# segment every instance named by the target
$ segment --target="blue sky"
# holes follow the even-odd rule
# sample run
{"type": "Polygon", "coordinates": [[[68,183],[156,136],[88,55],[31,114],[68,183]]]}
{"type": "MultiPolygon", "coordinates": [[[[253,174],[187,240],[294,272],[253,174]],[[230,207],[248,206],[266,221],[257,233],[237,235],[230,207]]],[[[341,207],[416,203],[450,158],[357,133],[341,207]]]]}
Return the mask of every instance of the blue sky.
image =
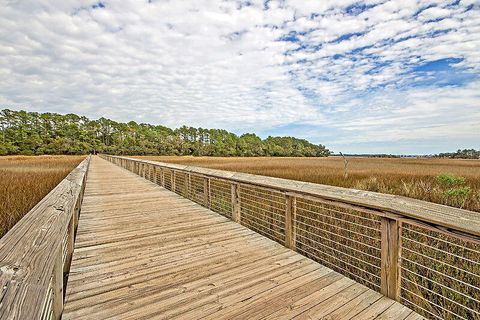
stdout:
{"type": "Polygon", "coordinates": [[[270,135],[291,135],[326,145],[336,152],[355,153],[433,153],[469,147],[480,149],[480,11],[478,1],[422,1],[412,0],[392,1],[304,0],[264,1],[220,1],[209,0],[187,1],[116,1],[27,0],[18,2],[6,1],[0,13],[0,104],[5,107],[43,112],[77,113],[94,118],[104,116],[119,121],[133,120],[176,127],[184,125],[226,129],[237,133],[254,132],[263,137],[270,135]]]}

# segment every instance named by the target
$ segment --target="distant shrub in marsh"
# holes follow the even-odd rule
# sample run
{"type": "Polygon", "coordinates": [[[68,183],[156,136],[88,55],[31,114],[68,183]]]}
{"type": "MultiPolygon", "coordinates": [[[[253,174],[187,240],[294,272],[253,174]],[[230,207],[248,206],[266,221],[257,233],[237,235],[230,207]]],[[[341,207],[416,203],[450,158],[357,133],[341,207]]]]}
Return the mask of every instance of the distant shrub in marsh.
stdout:
{"type": "Polygon", "coordinates": [[[456,186],[463,185],[465,182],[465,178],[460,176],[457,176],[453,174],[444,173],[436,176],[436,180],[441,183],[448,186],[456,186]]]}
{"type": "Polygon", "coordinates": [[[448,204],[462,208],[464,208],[465,204],[468,199],[471,192],[471,188],[469,187],[464,186],[462,187],[458,187],[450,188],[444,191],[443,194],[446,200],[445,202],[448,204]]]}
{"type": "Polygon", "coordinates": [[[455,187],[457,188],[452,188],[445,191],[444,192],[443,194],[447,197],[452,197],[463,198],[469,195],[471,191],[472,190],[468,187],[455,187]]]}

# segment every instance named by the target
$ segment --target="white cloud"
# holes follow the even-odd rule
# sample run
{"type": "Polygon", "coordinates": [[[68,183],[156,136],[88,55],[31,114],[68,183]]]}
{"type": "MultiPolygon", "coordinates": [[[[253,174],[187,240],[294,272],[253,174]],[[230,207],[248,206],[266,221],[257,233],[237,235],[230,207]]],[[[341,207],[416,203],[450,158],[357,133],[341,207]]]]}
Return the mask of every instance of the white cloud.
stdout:
{"type": "Polygon", "coordinates": [[[480,11],[476,2],[463,1],[456,6],[444,1],[318,1],[314,0],[250,1],[250,5],[241,1],[102,1],[38,1],[5,2],[0,13],[0,103],[4,106],[40,111],[75,112],[96,118],[104,116],[123,121],[134,120],[176,126],[184,124],[241,131],[269,132],[274,128],[296,124],[317,125],[336,134],[313,137],[307,132],[294,132],[301,136],[310,136],[325,144],[356,143],[350,132],[361,132],[364,140],[394,141],[412,136],[441,139],[439,133],[469,140],[473,132],[457,127],[450,119],[471,123],[480,116],[479,97],[470,93],[479,89],[480,49],[480,11]],[[414,81],[430,81],[435,76],[411,72],[425,62],[448,58],[462,58],[448,71],[459,77],[466,72],[470,78],[457,80],[457,85],[440,87],[434,81],[417,87],[414,81]],[[375,127],[380,125],[388,132],[377,139],[375,127]],[[451,116],[452,108],[457,108],[456,117],[451,116]],[[434,102],[430,94],[438,96],[434,102]]]}

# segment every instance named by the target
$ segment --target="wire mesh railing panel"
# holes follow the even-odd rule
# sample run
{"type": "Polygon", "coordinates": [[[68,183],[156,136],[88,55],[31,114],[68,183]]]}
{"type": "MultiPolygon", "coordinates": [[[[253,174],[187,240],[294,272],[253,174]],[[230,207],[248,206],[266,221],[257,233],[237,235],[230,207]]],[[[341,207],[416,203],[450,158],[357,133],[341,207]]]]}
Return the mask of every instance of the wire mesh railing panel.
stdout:
{"type": "Polygon", "coordinates": [[[197,203],[204,205],[206,204],[205,183],[205,178],[202,176],[200,176],[193,174],[190,175],[189,183],[188,198],[197,203]]]}
{"type": "Polygon", "coordinates": [[[183,172],[176,171],[175,174],[175,193],[176,193],[184,197],[187,197],[188,179],[188,174],[183,172]]]}
{"type": "Polygon", "coordinates": [[[223,180],[214,179],[210,179],[209,193],[210,207],[211,210],[230,218],[232,217],[232,198],[231,183],[227,181],[223,180]]]}
{"type": "Polygon", "coordinates": [[[255,186],[242,184],[240,187],[240,202],[241,224],[271,239],[283,244],[285,243],[285,223],[286,201],[286,197],[284,193],[255,186]]]}
{"type": "Polygon", "coordinates": [[[296,205],[296,212],[294,220],[296,250],[301,253],[349,277],[358,282],[378,291],[380,290],[381,280],[381,223],[378,216],[353,209],[339,207],[318,201],[297,198],[296,205]]]}
{"type": "Polygon", "coordinates": [[[172,191],[172,177],[173,171],[168,169],[164,169],[163,171],[164,187],[168,190],[172,191]]]}
{"type": "Polygon", "coordinates": [[[428,318],[437,319],[480,319],[480,245],[466,240],[403,222],[401,270],[402,275],[401,290],[401,297],[402,303],[428,318]]]}

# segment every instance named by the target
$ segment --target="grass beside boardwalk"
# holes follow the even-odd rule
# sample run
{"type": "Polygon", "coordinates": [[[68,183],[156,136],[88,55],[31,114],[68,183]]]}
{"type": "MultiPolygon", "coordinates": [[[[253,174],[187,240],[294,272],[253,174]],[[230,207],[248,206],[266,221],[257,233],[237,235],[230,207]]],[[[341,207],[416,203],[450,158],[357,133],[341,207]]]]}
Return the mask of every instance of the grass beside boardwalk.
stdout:
{"type": "Polygon", "coordinates": [[[267,158],[263,157],[253,158],[233,157],[229,158],[221,157],[156,157],[138,157],[146,159],[184,164],[284,178],[385,193],[400,195],[480,212],[480,160],[389,158],[372,158],[356,157],[348,158],[348,177],[344,178],[344,163],[341,157],[315,158],[267,158]]]}
{"type": "Polygon", "coordinates": [[[72,170],[84,159],[84,156],[9,156],[5,157],[0,157],[0,237],[2,236],[51,190],[72,170]]]}

